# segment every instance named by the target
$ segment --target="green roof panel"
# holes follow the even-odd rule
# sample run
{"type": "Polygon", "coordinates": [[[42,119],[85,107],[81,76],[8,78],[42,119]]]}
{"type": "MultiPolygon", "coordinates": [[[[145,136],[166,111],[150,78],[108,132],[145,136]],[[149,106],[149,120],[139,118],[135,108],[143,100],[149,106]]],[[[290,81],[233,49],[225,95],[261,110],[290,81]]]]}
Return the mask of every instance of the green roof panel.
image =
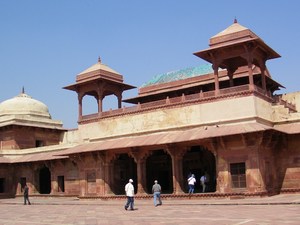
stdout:
{"type": "Polygon", "coordinates": [[[155,76],[149,81],[143,84],[141,87],[144,87],[159,84],[171,82],[185,79],[202,75],[206,74],[213,73],[213,70],[211,64],[205,64],[194,67],[191,67],[174,71],[169,72],[161,74],[155,76]]]}

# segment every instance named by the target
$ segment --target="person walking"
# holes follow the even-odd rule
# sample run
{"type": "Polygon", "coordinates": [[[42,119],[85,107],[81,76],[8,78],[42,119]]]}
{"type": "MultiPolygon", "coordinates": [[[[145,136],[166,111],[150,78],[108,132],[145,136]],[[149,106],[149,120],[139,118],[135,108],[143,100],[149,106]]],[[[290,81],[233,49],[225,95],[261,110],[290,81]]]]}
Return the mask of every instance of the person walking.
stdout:
{"type": "Polygon", "coordinates": [[[188,192],[190,195],[194,193],[194,188],[196,181],[194,174],[192,174],[191,177],[188,178],[189,192],[188,192]]]}
{"type": "Polygon", "coordinates": [[[127,197],[127,201],[124,207],[126,211],[130,206],[130,210],[134,210],[134,187],[132,183],[133,183],[133,180],[131,179],[129,179],[129,181],[125,186],[125,192],[127,197]]]}
{"type": "Polygon", "coordinates": [[[155,180],[154,183],[153,187],[152,185],[152,189],[154,200],[154,205],[155,207],[159,205],[162,205],[161,196],[160,197],[161,191],[161,187],[157,180],[155,180]],[[157,201],[159,202],[157,205],[157,201]]]}
{"type": "Polygon", "coordinates": [[[24,189],[24,205],[28,204],[27,203],[27,201],[30,206],[31,204],[29,200],[29,189],[27,185],[28,184],[25,184],[24,189]]]}
{"type": "Polygon", "coordinates": [[[201,176],[200,180],[202,188],[202,192],[204,193],[206,188],[206,175],[205,174],[201,176]]]}

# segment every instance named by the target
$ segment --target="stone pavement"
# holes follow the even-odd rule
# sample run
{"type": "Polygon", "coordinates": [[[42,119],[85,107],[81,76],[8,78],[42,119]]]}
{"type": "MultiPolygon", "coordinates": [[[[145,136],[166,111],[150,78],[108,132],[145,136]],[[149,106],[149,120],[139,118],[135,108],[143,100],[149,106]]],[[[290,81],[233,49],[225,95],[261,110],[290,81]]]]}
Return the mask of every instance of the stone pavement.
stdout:
{"type": "Polygon", "coordinates": [[[133,225],[138,224],[170,224],[209,225],[213,224],[224,225],[242,225],[240,224],[253,225],[300,224],[300,194],[283,194],[275,196],[259,198],[231,199],[163,199],[163,206],[154,207],[152,199],[135,199],[135,211],[126,211],[124,208],[125,200],[108,200],[92,199],[88,200],[84,199],[57,197],[30,197],[32,205],[23,205],[23,198],[19,197],[11,199],[0,199],[0,225],[33,225],[37,224],[48,225],[69,225],[73,224],[84,225],[107,224],[129,224],[133,225]]]}

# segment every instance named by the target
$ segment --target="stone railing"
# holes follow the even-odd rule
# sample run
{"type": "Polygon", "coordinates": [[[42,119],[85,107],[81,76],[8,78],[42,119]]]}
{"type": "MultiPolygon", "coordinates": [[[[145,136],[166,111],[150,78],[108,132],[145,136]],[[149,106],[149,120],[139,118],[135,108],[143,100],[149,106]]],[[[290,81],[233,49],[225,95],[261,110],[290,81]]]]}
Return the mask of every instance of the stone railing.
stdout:
{"type": "Polygon", "coordinates": [[[296,106],[294,104],[290,103],[285,100],[283,100],[281,95],[275,95],[273,98],[274,102],[273,103],[278,105],[282,105],[286,108],[288,109],[292,112],[297,112],[296,106]]]}
{"type": "MultiPolygon", "coordinates": [[[[143,111],[152,110],[158,108],[168,107],[180,104],[191,104],[195,102],[204,102],[218,100],[216,99],[236,96],[240,96],[249,95],[253,93],[261,97],[270,102],[282,102],[282,99],[277,99],[272,96],[270,92],[267,92],[258,86],[254,86],[254,89],[251,90],[250,85],[244,85],[240,86],[232,87],[228,88],[220,89],[218,94],[214,91],[201,92],[199,93],[169,98],[164,99],[156,101],[139,104],[133,106],[120,108],[121,109],[109,110],[104,112],[87,115],[82,116],[82,118],[78,123],[88,123],[89,121],[104,118],[121,115],[133,113],[137,113],[143,111]]],[[[289,105],[289,107],[294,107],[293,105],[289,105]]],[[[287,101],[285,104],[288,105],[287,101]]]]}

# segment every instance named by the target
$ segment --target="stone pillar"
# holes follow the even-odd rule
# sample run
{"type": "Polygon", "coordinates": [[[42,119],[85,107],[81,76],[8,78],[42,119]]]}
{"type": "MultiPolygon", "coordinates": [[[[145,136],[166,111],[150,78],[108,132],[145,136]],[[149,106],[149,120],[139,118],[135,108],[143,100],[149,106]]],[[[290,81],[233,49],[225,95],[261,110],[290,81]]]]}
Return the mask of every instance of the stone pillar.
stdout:
{"type": "Polygon", "coordinates": [[[82,103],[83,95],[79,93],[78,94],[78,104],[79,102],[78,109],[78,121],[81,121],[82,119],[83,110],[82,107],[82,103]]]}
{"type": "Polygon", "coordinates": [[[215,94],[216,96],[219,95],[219,83],[218,74],[218,70],[219,68],[217,64],[213,64],[212,67],[214,71],[214,75],[215,87],[215,94]]]}
{"type": "Polygon", "coordinates": [[[257,47],[252,44],[243,45],[246,52],[242,57],[246,59],[247,61],[248,66],[249,82],[250,90],[254,91],[254,86],[253,69],[252,70],[253,62],[253,53],[256,48],[257,47]]]}
{"type": "Polygon", "coordinates": [[[134,160],[137,164],[137,194],[141,195],[145,195],[147,194],[145,190],[146,184],[146,159],[145,159],[148,153],[147,151],[144,151],[138,148],[132,148],[130,152],[130,154],[134,159],[134,160]]]}
{"type": "Polygon", "coordinates": [[[233,75],[237,68],[234,68],[230,67],[232,68],[227,68],[227,74],[229,78],[230,87],[233,87],[234,86],[233,75]]]}
{"type": "Polygon", "coordinates": [[[39,191],[39,178],[38,171],[40,167],[39,164],[32,164],[32,168],[31,168],[33,172],[32,187],[31,191],[33,192],[31,193],[38,193],[39,191]]]}
{"type": "Polygon", "coordinates": [[[144,159],[139,159],[137,162],[137,170],[138,188],[137,193],[141,195],[147,194],[144,187],[146,187],[146,160],[144,159]]]}
{"type": "Polygon", "coordinates": [[[50,180],[51,178],[50,184],[51,182],[51,189],[50,194],[57,194],[58,192],[57,173],[56,175],[55,170],[55,161],[49,161],[49,163],[47,163],[47,166],[49,169],[51,177],[50,180]]]}
{"type": "Polygon", "coordinates": [[[105,195],[112,194],[112,190],[111,187],[112,183],[113,167],[113,160],[115,159],[116,155],[114,153],[110,152],[106,152],[105,155],[105,160],[103,166],[104,164],[104,191],[105,195]]]}
{"type": "Polygon", "coordinates": [[[215,96],[219,95],[220,90],[219,85],[219,80],[218,73],[219,65],[221,64],[222,60],[222,59],[218,57],[218,53],[216,52],[210,52],[209,54],[211,58],[212,62],[212,69],[214,70],[215,92],[215,96]]]}
{"type": "Polygon", "coordinates": [[[120,93],[117,95],[118,101],[118,107],[119,109],[122,108],[122,93],[120,93]]]}
{"type": "Polygon", "coordinates": [[[182,160],[183,156],[186,151],[186,149],[181,149],[177,146],[173,145],[168,145],[166,149],[169,154],[170,154],[172,161],[172,169],[173,187],[173,194],[179,194],[184,193],[182,189],[183,181],[183,175],[182,160]]]}
{"type": "Polygon", "coordinates": [[[103,97],[104,99],[103,92],[104,85],[101,81],[99,84],[98,82],[97,93],[98,96],[97,97],[98,110],[98,114],[101,114],[103,111],[103,97]]]}
{"type": "Polygon", "coordinates": [[[110,193],[111,193],[111,191],[108,179],[109,179],[109,171],[110,167],[108,162],[104,162],[103,167],[104,165],[104,195],[106,195],[110,193]]]}
{"type": "Polygon", "coordinates": [[[14,176],[9,176],[7,177],[8,181],[7,185],[6,186],[8,191],[9,189],[8,194],[11,196],[15,196],[15,193],[16,195],[18,190],[17,187],[18,186],[20,177],[15,175],[18,174],[14,171],[17,171],[16,167],[13,163],[10,167],[8,175],[9,174],[14,174],[14,176]]]}
{"type": "Polygon", "coordinates": [[[76,163],[78,170],[79,189],[79,195],[81,196],[85,196],[86,190],[86,178],[84,169],[85,167],[83,156],[79,154],[75,154],[77,155],[72,156],[71,160],[76,163]]]}
{"type": "Polygon", "coordinates": [[[80,196],[85,196],[87,192],[86,188],[87,186],[86,175],[84,170],[80,170],[79,173],[79,188],[80,196]]]}
{"type": "Polygon", "coordinates": [[[97,100],[98,108],[98,114],[101,114],[103,111],[103,102],[102,104],[103,99],[102,96],[99,96],[97,100]]]}
{"type": "Polygon", "coordinates": [[[105,194],[105,180],[104,182],[105,176],[105,165],[104,167],[105,160],[105,156],[103,152],[98,152],[94,154],[97,160],[97,163],[99,167],[99,175],[97,181],[98,189],[97,193],[101,196],[104,196],[105,194]]]}
{"type": "Polygon", "coordinates": [[[260,64],[261,76],[262,88],[265,92],[267,91],[266,82],[266,77],[265,73],[266,67],[265,62],[262,60],[260,60],[260,64]]]}
{"type": "Polygon", "coordinates": [[[252,57],[249,57],[248,64],[248,68],[249,80],[250,90],[254,90],[254,82],[253,73],[252,64],[253,66],[252,61],[252,57]]]}

